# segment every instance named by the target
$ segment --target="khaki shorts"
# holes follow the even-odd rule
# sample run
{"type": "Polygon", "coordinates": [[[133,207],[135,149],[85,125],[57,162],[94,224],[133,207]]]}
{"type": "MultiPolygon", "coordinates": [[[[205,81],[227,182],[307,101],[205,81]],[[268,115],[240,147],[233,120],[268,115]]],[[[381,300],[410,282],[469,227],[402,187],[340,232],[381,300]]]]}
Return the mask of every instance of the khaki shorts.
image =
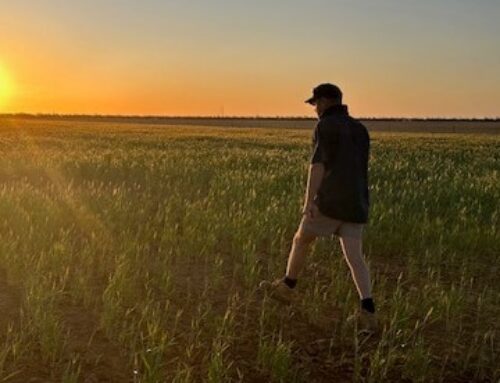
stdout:
{"type": "Polygon", "coordinates": [[[347,237],[362,238],[364,223],[355,223],[338,220],[326,216],[317,211],[317,215],[313,218],[310,218],[304,215],[299,226],[299,230],[319,236],[326,236],[335,235],[341,237],[347,237]]]}

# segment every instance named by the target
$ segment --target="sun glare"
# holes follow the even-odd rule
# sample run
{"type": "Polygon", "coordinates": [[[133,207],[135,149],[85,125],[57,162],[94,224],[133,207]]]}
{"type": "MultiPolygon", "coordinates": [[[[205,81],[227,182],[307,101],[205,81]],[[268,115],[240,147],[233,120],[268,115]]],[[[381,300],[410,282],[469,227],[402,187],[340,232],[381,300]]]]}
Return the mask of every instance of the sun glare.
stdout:
{"type": "Polygon", "coordinates": [[[0,113],[7,106],[9,99],[12,95],[13,91],[13,85],[12,80],[7,71],[5,67],[0,63],[0,113]]]}

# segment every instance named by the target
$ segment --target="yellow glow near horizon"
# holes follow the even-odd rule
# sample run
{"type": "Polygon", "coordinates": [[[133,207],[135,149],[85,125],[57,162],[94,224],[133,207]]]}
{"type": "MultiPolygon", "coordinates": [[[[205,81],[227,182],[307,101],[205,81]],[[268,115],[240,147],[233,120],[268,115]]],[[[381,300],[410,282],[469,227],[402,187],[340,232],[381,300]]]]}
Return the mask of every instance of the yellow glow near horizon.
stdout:
{"type": "Polygon", "coordinates": [[[5,68],[0,61],[0,111],[5,108],[9,101],[10,97],[12,97],[13,91],[13,87],[14,89],[12,78],[9,74],[6,68],[5,68]]]}

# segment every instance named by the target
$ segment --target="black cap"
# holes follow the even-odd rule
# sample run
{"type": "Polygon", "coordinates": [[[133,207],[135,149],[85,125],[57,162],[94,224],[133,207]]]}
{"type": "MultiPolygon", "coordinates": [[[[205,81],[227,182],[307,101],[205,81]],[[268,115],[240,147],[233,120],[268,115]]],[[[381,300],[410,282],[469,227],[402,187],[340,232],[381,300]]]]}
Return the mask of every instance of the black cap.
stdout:
{"type": "Polygon", "coordinates": [[[314,104],[318,98],[324,97],[325,98],[335,99],[341,102],[342,100],[342,93],[339,87],[335,85],[328,83],[324,83],[319,85],[313,89],[313,96],[305,101],[307,103],[314,104]]]}

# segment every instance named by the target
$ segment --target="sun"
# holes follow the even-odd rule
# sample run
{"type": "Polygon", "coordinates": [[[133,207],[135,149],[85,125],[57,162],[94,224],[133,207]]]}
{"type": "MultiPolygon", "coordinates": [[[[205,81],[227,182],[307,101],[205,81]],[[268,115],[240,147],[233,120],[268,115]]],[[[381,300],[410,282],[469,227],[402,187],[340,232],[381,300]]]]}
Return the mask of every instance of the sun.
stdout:
{"type": "Polygon", "coordinates": [[[0,62],[0,112],[6,107],[13,93],[13,81],[6,68],[0,62]]]}

